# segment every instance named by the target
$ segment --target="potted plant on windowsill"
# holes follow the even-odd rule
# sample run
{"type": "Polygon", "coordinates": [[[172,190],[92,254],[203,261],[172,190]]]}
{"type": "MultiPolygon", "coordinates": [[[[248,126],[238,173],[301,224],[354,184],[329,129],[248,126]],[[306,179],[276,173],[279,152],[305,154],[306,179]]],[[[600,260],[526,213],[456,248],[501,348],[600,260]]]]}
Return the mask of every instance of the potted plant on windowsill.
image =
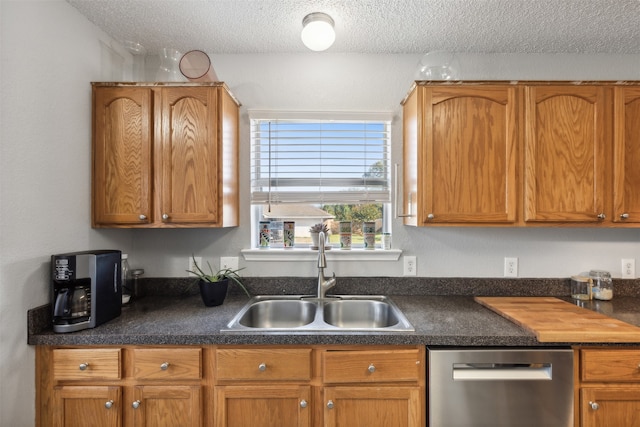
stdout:
{"type": "Polygon", "coordinates": [[[309,231],[311,236],[312,242],[311,249],[318,249],[319,245],[319,233],[324,231],[325,237],[325,244],[328,240],[328,235],[329,229],[327,225],[323,223],[318,223],[310,227],[309,231]]]}
{"type": "Polygon", "coordinates": [[[229,283],[232,282],[239,286],[245,292],[247,296],[251,296],[247,289],[242,282],[242,278],[238,275],[238,271],[242,270],[242,268],[235,270],[226,268],[218,270],[214,272],[208,261],[207,264],[211,273],[206,274],[193,258],[193,264],[195,271],[187,270],[189,272],[197,276],[201,296],[204,303],[208,307],[221,305],[226,297],[229,283]]]}

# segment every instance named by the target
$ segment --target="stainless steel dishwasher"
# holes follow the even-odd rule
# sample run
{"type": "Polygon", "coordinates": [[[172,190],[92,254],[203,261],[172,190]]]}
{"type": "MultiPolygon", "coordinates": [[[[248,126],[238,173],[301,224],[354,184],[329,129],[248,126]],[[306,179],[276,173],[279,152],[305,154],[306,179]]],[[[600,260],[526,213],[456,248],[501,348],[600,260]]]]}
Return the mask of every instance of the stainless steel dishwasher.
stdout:
{"type": "Polygon", "coordinates": [[[430,427],[573,427],[573,353],[571,349],[448,349],[428,348],[428,407],[430,427]]]}

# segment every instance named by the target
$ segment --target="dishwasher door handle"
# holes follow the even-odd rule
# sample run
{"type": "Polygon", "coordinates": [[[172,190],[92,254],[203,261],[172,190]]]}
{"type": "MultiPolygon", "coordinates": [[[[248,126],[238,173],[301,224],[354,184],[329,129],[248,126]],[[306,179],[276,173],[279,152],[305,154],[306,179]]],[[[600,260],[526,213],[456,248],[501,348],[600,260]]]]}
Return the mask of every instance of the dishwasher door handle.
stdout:
{"type": "Polygon", "coordinates": [[[453,363],[453,381],[482,381],[505,380],[552,380],[552,363],[517,364],[501,363],[453,363]]]}

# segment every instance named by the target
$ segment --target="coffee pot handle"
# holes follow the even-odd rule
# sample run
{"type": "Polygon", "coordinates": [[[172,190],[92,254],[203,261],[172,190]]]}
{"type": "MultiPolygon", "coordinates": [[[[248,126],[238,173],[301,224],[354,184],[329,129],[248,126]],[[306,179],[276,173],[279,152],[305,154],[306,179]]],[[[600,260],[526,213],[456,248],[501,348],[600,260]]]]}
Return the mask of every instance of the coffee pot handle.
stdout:
{"type": "Polygon", "coordinates": [[[54,316],[62,317],[68,314],[70,307],[71,293],[68,288],[63,288],[58,292],[54,308],[54,316]]]}

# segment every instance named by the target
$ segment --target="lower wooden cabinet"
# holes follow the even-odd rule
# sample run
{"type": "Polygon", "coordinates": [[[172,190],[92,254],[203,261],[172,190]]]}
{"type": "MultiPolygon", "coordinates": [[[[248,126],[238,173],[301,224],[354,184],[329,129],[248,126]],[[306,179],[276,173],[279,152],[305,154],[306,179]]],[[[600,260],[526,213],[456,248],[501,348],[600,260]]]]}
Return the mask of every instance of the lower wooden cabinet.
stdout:
{"type": "Polygon", "coordinates": [[[201,427],[203,423],[203,403],[202,349],[195,347],[184,348],[170,347],[158,348],[104,347],[62,348],[38,347],[36,359],[37,393],[37,426],[74,427],[129,426],[142,427],[201,427]]]}
{"type": "Polygon", "coordinates": [[[323,427],[424,427],[426,422],[425,367],[425,348],[420,346],[247,346],[172,346],[156,347],[134,346],[65,348],[38,346],[36,353],[37,399],[37,426],[91,427],[323,427]]]}
{"type": "Polygon", "coordinates": [[[198,427],[202,426],[201,395],[200,386],[163,385],[164,386],[144,385],[134,387],[131,402],[131,409],[127,424],[136,426],[153,427],[172,427],[176,426],[191,427],[198,427]]]}
{"type": "MultiPolygon", "coordinates": [[[[120,427],[122,423],[122,394],[121,387],[115,386],[62,386],[53,388],[52,406],[53,414],[51,425],[55,427],[82,427],[90,424],[86,420],[91,420],[91,427],[120,427]]],[[[42,421],[39,425],[44,425],[42,421]]],[[[41,411],[42,407],[37,409],[41,411]]]]}
{"type": "Polygon", "coordinates": [[[580,394],[580,415],[583,427],[640,427],[640,387],[636,386],[628,386],[626,387],[606,388],[602,387],[594,388],[582,388],[580,394]]]}
{"type": "Polygon", "coordinates": [[[587,427],[640,427],[640,348],[582,348],[577,352],[579,364],[579,375],[576,400],[577,407],[576,414],[577,418],[576,426],[587,427]]]}
{"type": "Polygon", "coordinates": [[[348,427],[421,427],[425,425],[425,352],[423,347],[376,347],[327,346],[306,348],[221,348],[216,351],[215,427],[300,427],[305,426],[348,427]]]}
{"type": "Polygon", "coordinates": [[[307,427],[312,425],[311,386],[281,385],[283,386],[219,386],[215,388],[215,425],[221,427],[307,427]]]}
{"type": "Polygon", "coordinates": [[[356,427],[381,427],[396,426],[419,427],[424,426],[421,408],[421,395],[420,387],[385,386],[381,387],[361,386],[353,386],[349,387],[324,387],[324,427],[339,427],[343,426],[356,427]]]}

